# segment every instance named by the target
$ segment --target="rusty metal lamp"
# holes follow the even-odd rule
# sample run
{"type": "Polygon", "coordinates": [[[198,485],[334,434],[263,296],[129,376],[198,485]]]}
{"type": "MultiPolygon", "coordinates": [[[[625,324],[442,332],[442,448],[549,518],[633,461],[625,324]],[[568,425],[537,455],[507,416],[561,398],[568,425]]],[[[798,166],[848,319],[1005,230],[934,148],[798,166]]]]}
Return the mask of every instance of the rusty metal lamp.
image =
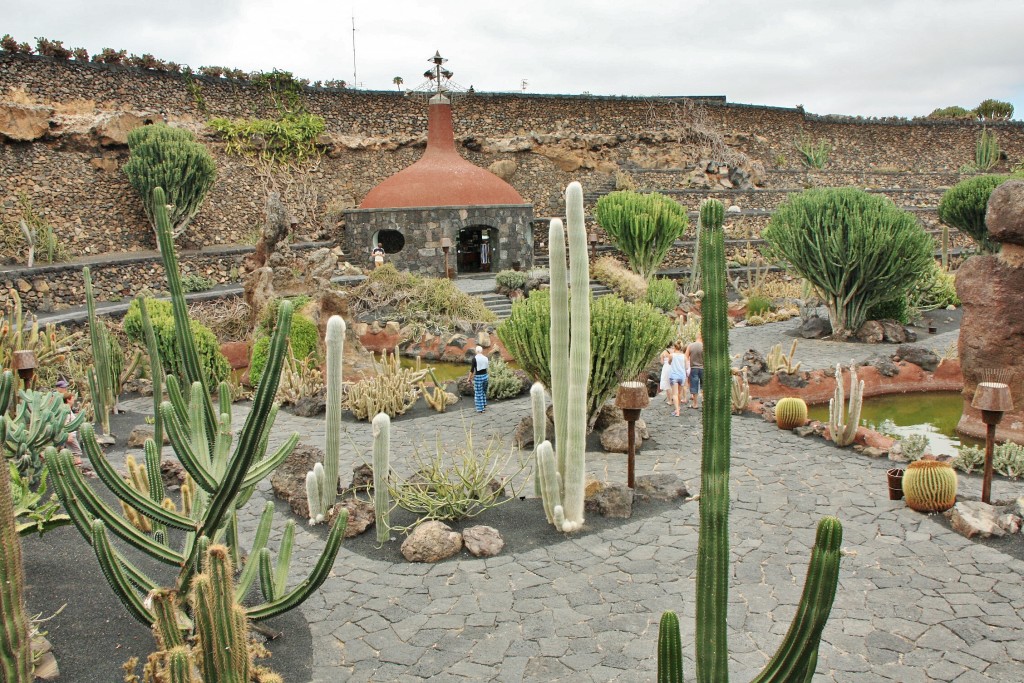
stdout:
{"type": "Polygon", "coordinates": [[[444,254],[444,271],[446,279],[450,279],[451,275],[448,264],[448,255],[452,245],[452,240],[448,237],[442,237],[440,241],[441,247],[444,254]]]}
{"type": "Polygon", "coordinates": [[[30,388],[34,377],[34,373],[37,366],[37,359],[33,350],[18,350],[13,352],[12,357],[12,366],[22,381],[26,389],[30,388]]]}
{"type": "Polygon", "coordinates": [[[598,236],[596,231],[591,231],[588,235],[588,240],[590,251],[590,255],[592,259],[596,256],[596,247],[598,243],[598,236]]]}
{"type": "Polygon", "coordinates": [[[649,404],[650,400],[645,382],[638,381],[620,382],[616,395],[615,406],[621,409],[628,426],[627,440],[628,444],[627,483],[630,489],[635,488],[634,466],[635,460],[635,423],[640,417],[641,410],[649,404]]]}
{"type": "Polygon", "coordinates": [[[1012,397],[1008,384],[993,382],[983,382],[978,384],[971,405],[981,411],[982,421],[987,425],[983,484],[982,489],[982,502],[989,504],[993,474],[993,453],[997,424],[1002,420],[1004,413],[1013,409],[1012,397]]]}

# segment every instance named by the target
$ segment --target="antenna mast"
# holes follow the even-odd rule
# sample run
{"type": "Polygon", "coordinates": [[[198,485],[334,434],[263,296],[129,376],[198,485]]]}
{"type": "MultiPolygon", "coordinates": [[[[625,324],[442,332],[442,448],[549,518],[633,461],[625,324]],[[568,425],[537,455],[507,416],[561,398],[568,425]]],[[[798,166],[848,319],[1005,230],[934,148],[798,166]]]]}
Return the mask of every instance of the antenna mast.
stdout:
{"type": "Polygon", "coordinates": [[[356,52],[355,35],[356,31],[354,17],[354,12],[352,18],[352,36],[353,58],[353,81],[352,86],[357,89],[358,87],[356,60],[356,52]]]}

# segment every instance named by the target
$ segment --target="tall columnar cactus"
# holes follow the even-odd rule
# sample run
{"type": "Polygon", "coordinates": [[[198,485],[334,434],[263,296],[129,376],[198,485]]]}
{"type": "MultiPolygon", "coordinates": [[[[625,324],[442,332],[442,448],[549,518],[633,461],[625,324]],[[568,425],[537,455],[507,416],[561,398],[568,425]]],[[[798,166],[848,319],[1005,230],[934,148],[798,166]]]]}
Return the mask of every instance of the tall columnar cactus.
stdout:
{"type": "Polygon", "coordinates": [[[145,297],[138,297],[144,337],[150,361],[150,372],[153,392],[154,424],[154,433],[153,440],[158,449],[162,449],[164,433],[162,417],[159,410],[163,399],[163,384],[164,372],[161,361],[157,339],[148,312],[145,297]]]}
{"type": "MultiPolygon", "coordinates": [[[[284,302],[280,308],[267,362],[266,380],[260,383],[250,412],[236,440],[232,430],[230,394],[227,383],[221,383],[216,407],[204,383],[187,314],[163,193],[156,189],[154,199],[161,250],[172,298],[177,338],[186,377],[193,383],[189,392],[182,392],[175,377],[167,376],[168,400],[161,403],[160,413],[172,447],[195,486],[181,512],[167,508],[125,482],[103,455],[90,424],[80,429],[82,445],[102,483],[139,514],[163,527],[184,531],[184,546],[172,546],[154,531],[152,536],[139,530],[97,496],[72,463],[70,454],[48,451],[46,459],[56,469],[56,490],[73,523],[92,545],[109,584],[133,616],[147,625],[154,621],[153,609],[142,597],[159,586],[112,546],[107,532],[178,571],[174,582],[179,601],[187,603],[204,545],[211,538],[223,539],[233,557],[240,554],[235,512],[246,503],[259,482],[268,475],[294,450],[299,434],[294,434],[272,454],[266,449],[278,407],[274,403],[290,327],[293,305],[284,302]]],[[[283,580],[275,580],[275,596],[246,610],[251,619],[264,619],[296,607],[324,582],[339,550],[345,527],[343,521],[330,530],[324,550],[309,576],[287,592],[283,592],[283,580]]],[[[246,591],[256,575],[258,557],[265,548],[272,524],[273,504],[264,509],[238,590],[246,591]]],[[[154,478],[158,459],[147,457],[147,477],[154,478]]],[[[281,577],[280,564],[274,578],[281,577]]],[[[147,455],[156,448],[147,445],[147,455]]]]}
{"type": "Polygon", "coordinates": [[[582,188],[578,182],[569,184],[566,193],[568,228],[569,278],[566,273],[565,245],[566,239],[562,221],[558,219],[551,220],[549,233],[551,280],[551,371],[557,453],[556,477],[545,477],[542,450],[539,446],[537,468],[541,474],[541,492],[545,499],[545,511],[551,510],[549,517],[563,532],[572,532],[582,527],[584,516],[586,409],[588,379],[590,372],[590,305],[589,274],[582,188]],[[567,285],[572,286],[571,310],[567,285]],[[559,494],[556,501],[553,494],[557,487],[559,494]]]}
{"type": "Polygon", "coordinates": [[[388,484],[390,469],[390,417],[385,413],[379,413],[372,420],[373,446],[373,468],[374,502],[376,533],[378,543],[383,543],[389,539],[390,535],[389,515],[391,502],[388,484]]]}
{"type": "Polygon", "coordinates": [[[249,683],[251,660],[248,647],[248,630],[245,609],[235,601],[233,571],[227,547],[222,546],[211,546],[208,551],[206,571],[195,577],[191,594],[191,602],[196,634],[200,642],[202,669],[205,680],[221,683],[249,683]]]}
{"type": "MultiPolygon", "coordinates": [[[[546,430],[547,424],[544,387],[542,383],[534,382],[530,390],[534,437],[534,461],[537,462],[536,455],[538,447],[547,439],[546,430]]],[[[539,469],[535,466],[534,480],[536,496],[541,496],[541,483],[539,469]]]]}
{"type": "Polygon", "coordinates": [[[856,364],[851,361],[850,372],[850,397],[848,410],[846,404],[840,363],[837,364],[835,373],[836,385],[834,396],[830,401],[829,408],[829,433],[834,443],[839,446],[844,447],[853,443],[859,423],[862,403],[864,384],[863,380],[858,382],[856,364]]]}
{"type": "MultiPolygon", "coordinates": [[[[704,345],[706,382],[703,424],[700,513],[700,531],[697,562],[696,635],[697,679],[703,683],[726,683],[728,679],[727,621],[729,569],[729,536],[728,521],[731,423],[725,257],[722,224],[723,208],[717,200],[707,200],[701,207],[702,238],[700,255],[704,290],[702,325],[704,345]]],[[[842,529],[838,519],[827,517],[820,522],[803,593],[796,617],[782,644],[761,674],[754,679],[758,683],[790,683],[809,680],[813,675],[821,633],[831,609],[837,583],[842,529]]]]}
{"type": "Polygon", "coordinates": [[[325,460],[320,472],[314,471],[307,474],[307,496],[310,512],[310,524],[323,522],[336,501],[339,484],[339,476],[342,404],[343,400],[343,350],[346,327],[343,317],[335,315],[328,320],[325,337],[327,350],[326,407],[326,445],[325,460]]]}
{"type": "Polygon", "coordinates": [[[1000,150],[997,138],[995,132],[983,127],[976,146],[975,158],[977,171],[989,171],[998,163],[1000,155],[1000,150]]]}
{"type": "MultiPolygon", "coordinates": [[[[18,535],[11,490],[10,478],[6,472],[0,472],[0,573],[0,663],[0,681],[7,683],[30,683],[33,679],[33,668],[28,619],[24,601],[24,574],[20,541],[18,535]]],[[[0,414],[6,410],[7,398],[10,394],[12,379],[11,372],[5,372],[0,380],[0,414]]],[[[6,427],[0,420],[0,440],[6,427]]]]}
{"type": "Polygon", "coordinates": [[[93,353],[94,366],[88,369],[87,374],[94,415],[94,419],[100,421],[104,435],[110,436],[110,425],[109,414],[113,407],[116,399],[113,395],[109,380],[109,344],[106,338],[108,333],[97,318],[90,269],[86,266],[83,271],[89,326],[90,341],[93,353]]]}

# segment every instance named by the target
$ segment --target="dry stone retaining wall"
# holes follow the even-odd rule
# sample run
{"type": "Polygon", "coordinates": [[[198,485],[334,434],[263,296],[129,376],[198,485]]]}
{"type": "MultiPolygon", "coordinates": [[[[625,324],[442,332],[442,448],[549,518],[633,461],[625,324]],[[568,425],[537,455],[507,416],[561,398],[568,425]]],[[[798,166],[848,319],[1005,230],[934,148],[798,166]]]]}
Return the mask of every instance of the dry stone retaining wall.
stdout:
{"type": "MultiPolygon", "coordinates": [[[[163,119],[195,130],[217,159],[219,179],[181,244],[184,248],[244,243],[262,221],[267,188],[275,185],[295,218],[299,235],[336,237],[346,246],[341,212],[356,205],[374,185],[418,159],[425,143],[427,108],[420,98],[394,92],[306,90],[303,97],[310,112],[323,116],[328,130],[321,140],[324,158],[298,174],[259,173],[250,162],[228,154],[203,123],[209,116],[274,116],[275,109],[257,86],[230,80],[142,71],[134,68],[62,61],[0,52],[0,105],[14,111],[28,98],[42,104],[31,115],[43,117],[42,137],[21,141],[0,135],[0,224],[16,226],[18,193],[25,193],[75,256],[153,249],[155,241],[138,199],[120,170],[128,155],[123,139],[131,122],[163,119]]],[[[457,99],[453,113],[456,134],[464,157],[483,168],[503,160],[508,181],[531,203],[538,218],[563,214],[562,192],[569,181],[579,180],[588,191],[613,189],[615,170],[629,171],[642,190],[681,190],[710,153],[700,148],[697,130],[716,136],[734,153],[742,153],[762,169],[762,188],[796,191],[806,186],[847,185],[889,190],[898,204],[931,211],[940,190],[960,180],[959,167],[972,162],[980,123],[841,119],[806,115],[802,110],[731,104],[718,99],[592,97],[478,93],[457,99]],[[832,146],[827,170],[802,171],[794,145],[799,140],[826,140],[832,146]]],[[[773,208],[783,195],[718,190],[678,195],[691,211],[710,193],[745,210],[773,208]]],[[[1010,165],[1024,159],[1024,124],[1014,122],[993,124],[1010,165]]],[[[534,244],[542,254],[546,233],[534,244]]]]}

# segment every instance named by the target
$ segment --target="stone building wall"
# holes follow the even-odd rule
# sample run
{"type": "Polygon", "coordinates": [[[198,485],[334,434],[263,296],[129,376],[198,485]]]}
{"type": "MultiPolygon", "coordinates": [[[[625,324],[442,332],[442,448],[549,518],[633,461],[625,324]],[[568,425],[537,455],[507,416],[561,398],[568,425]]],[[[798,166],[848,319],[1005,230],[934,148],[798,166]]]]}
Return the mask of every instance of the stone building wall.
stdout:
{"type": "Polygon", "coordinates": [[[353,251],[359,249],[354,245],[364,245],[362,251],[367,254],[374,234],[382,230],[393,230],[401,233],[405,240],[403,248],[397,253],[388,254],[387,259],[398,268],[423,275],[444,276],[445,260],[441,239],[447,237],[453,244],[448,256],[448,266],[453,273],[459,273],[455,249],[460,231],[465,228],[486,226],[493,237],[490,256],[492,272],[507,269],[531,268],[533,261],[534,246],[532,229],[533,209],[528,205],[508,205],[479,207],[437,207],[388,210],[384,209],[356,209],[345,212],[347,241],[353,251]]]}
{"type": "MultiPolygon", "coordinates": [[[[228,80],[140,71],[134,68],[62,61],[0,52],[0,104],[30,99],[53,108],[38,140],[0,142],[0,223],[11,230],[18,218],[17,195],[24,192],[74,255],[153,249],[155,242],[139,201],[120,170],[128,155],[124,142],[104,136],[87,120],[108,112],[128,110],[194,129],[218,162],[218,181],[180,245],[191,248],[245,243],[262,222],[266,191],[276,188],[295,217],[299,236],[345,238],[340,217],[380,181],[416,161],[425,145],[427,108],[423,99],[394,92],[306,90],[303,97],[309,110],[324,117],[328,129],[320,141],[324,154],[319,162],[295,172],[264,172],[245,159],[229,155],[204,122],[211,116],[274,116],[274,108],[257,86],[228,80]]],[[[563,215],[563,188],[577,179],[588,193],[588,215],[595,190],[612,190],[618,169],[632,174],[642,190],[682,190],[710,152],[699,143],[709,135],[762,169],[759,187],[792,191],[806,186],[851,184],[882,189],[904,188],[896,203],[934,206],[936,193],[960,179],[959,168],[973,161],[980,123],[843,119],[807,115],[801,110],[671,98],[640,98],[477,93],[456,99],[453,109],[456,138],[466,159],[485,168],[499,160],[514,162],[514,171],[506,178],[542,218],[563,215]],[[794,143],[800,140],[826,140],[831,146],[828,171],[809,173],[801,169],[794,143]]],[[[992,123],[1007,158],[1001,170],[1024,159],[1024,123],[992,123]]],[[[722,190],[715,195],[744,210],[770,208],[781,196],[722,190]]],[[[706,191],[679,194],[680,200],[693,211],[706,191]]]]}

